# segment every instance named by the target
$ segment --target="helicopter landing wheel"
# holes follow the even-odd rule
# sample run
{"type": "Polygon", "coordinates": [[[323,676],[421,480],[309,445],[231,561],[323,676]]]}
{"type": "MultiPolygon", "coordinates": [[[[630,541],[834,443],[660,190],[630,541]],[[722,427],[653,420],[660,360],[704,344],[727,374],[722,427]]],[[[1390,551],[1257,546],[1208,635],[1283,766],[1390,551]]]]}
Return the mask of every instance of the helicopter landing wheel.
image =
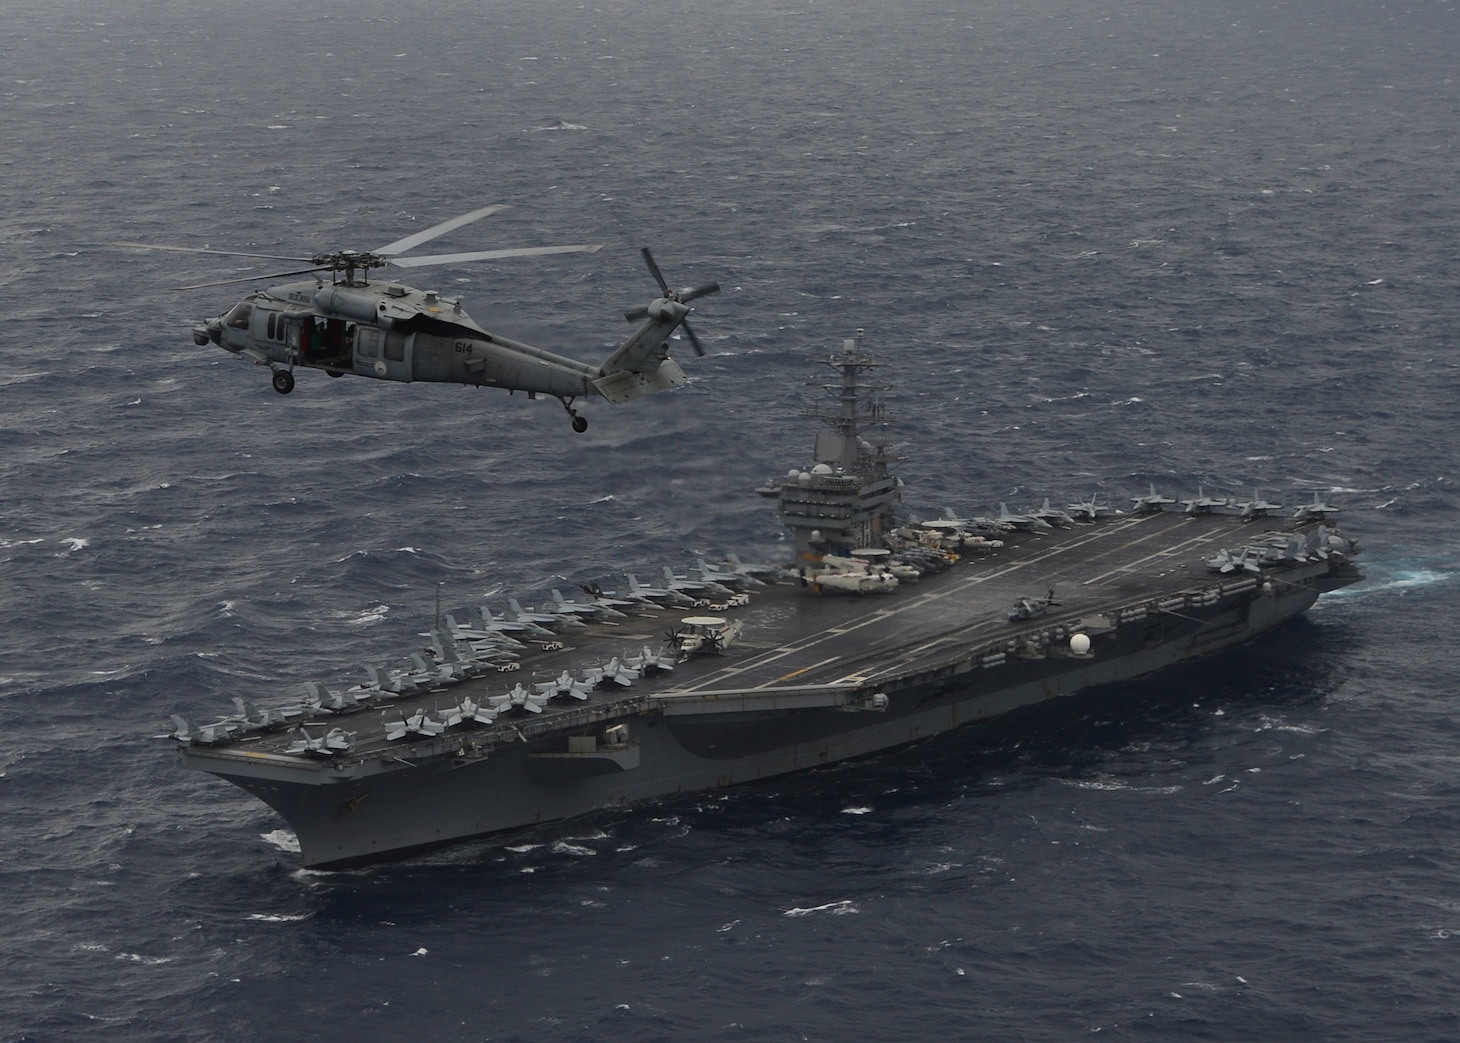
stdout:
{"type": "Polygon", "coordinates": [[[579,415],[572,405],[573,398],[561,398],[560,400],[568,413],[572,419],[571,424],[574,431],[581,434],[587,430],[588,424],[587,419],[579,415]]]}
{"type": "Polygon", "coordinates": [[[294,389],[295,383],[295,379],[290,372],[283,370],[278,370],[273,373],[272,380],[272,384],[275,390],[281,394],[288,394],[294,389]]]}

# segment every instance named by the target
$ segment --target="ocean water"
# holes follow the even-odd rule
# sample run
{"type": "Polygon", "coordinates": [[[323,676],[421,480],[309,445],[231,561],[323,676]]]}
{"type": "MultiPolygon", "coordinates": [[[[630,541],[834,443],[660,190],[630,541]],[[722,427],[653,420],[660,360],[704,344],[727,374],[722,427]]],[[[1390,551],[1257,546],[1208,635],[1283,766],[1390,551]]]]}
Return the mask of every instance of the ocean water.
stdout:
{"type": "Polygon", "coordinates": [[[0,56],[0,746],[0,1040],[454,1039],[471,1040],[1215,1039],[1450,1040],[1460,1036],[1460,762],[1456,755],[1457,503],[1457,13],[1453,3],[934,2],[466,3],[5,0],[0,56]],[[237,694],[269,702],[411,649],[441,598],[448,607],[732,551],[760,560],[785,554],[785,535],[754,485],[807,459],[813,431],[800,415],[817,358],[859,328],[884,361],[910,514],[1162,489],[1339,501],[1370,576],[1258,644],[1207,662],[863,761],[768,784],[645,804],[365,871],[301,872],[281,820],[239,790],[176,765],[167,715],[223,715],[237,694]],[[484,325],[587,359],[605,355],[655,288],[637,253],[649,244],[672,283],[720,280],[725,293],[696,303],[705,359],[686,358],[691,385],[620,409],[590,402],[580,437],[556,404],[495,392],[304,375],[286,399],[256,370],[190,340],[189,325],[225,311],[248,287],[174,288],[265,273],[247,260],[110,249],[116,239],[289,255],[376,246],[491,201],[512,208],[434,244],[443,250],[593,241],[603,252],[412,273],[412,283],[458,296],[484,325]]]}

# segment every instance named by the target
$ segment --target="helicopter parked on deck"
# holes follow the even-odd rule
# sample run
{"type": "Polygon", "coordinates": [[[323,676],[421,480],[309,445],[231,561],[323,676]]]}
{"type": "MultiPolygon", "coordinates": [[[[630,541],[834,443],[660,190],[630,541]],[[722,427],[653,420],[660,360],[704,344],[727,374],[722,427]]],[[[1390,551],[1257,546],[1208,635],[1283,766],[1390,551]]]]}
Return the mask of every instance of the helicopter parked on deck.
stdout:
{"type": "Polygon", "coordinates": [[[123,242],[114,246],[291,261],[306,266],[294,270],[200,284],[185,289],[302,275],[312,278],[252,292],[223,315],[192,329],[195,344],[216,346],[271,369],[273,388],[283,395],[294,390],[296,368],[321,369],[335,377],[350,374],[397,381],[431,381],[500,388],[559,398],[579,433],[588,427],[573,405],[577,398],[599,395],[615,405],[687,382],[681,367],[668,355],[669,336],[681,328],[698,356],[704,348],[687,322],[691,300],[720,291],[716,282],[672,291],[647,248],[640,251],[662,294],[647,305],[624,313],[636,327],[600,365],[593,365],[491,333],[471,319],[458,300],[394,283],[370,282],[370,271],[387,266],[410,268],[511,257],[599,251],[600,244],[508,249],[406,257],[406,251],[504,208],[496,205],[475,210],[368,252],[345,250],[306,258],[123,242]]]}

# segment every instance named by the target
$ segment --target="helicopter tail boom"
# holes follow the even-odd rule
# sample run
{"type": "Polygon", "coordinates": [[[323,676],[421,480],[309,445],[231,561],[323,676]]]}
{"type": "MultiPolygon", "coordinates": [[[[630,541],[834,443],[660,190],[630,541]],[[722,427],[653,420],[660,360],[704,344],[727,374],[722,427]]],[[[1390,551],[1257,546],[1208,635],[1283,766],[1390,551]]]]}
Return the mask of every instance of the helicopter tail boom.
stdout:
{"type": "Polygon", "coordinates": [[[659,298],[634,317],[644,320],[603,364],[604,372],[611,372],[618,369],[641,369],[652,368],[665,356],[665,341],[683,323],[692,309],[672,298],[659,298]]]}

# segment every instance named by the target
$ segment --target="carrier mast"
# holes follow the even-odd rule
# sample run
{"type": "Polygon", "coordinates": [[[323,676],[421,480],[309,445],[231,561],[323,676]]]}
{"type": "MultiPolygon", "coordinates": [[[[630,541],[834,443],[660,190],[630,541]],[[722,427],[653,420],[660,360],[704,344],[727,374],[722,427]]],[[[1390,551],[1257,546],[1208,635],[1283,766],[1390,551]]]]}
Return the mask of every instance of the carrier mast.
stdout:
{"type": "Polygon", "coordinates": [[[894,528],[894,510],[902,484],[887,468],[897,458],[889,450],[885,431],[864,437],[873,427],[885,427],[891,420],[879,396],[888,387],[870,382],[869,373],[880,365],[862,343],[863,331],[858,329],[854,339],[844,340],[842,351],[820,361],[839,374],[839,382],[821,385],[827,399],[805,409],[802,414],[822,421],[828,429],[817,434],[812,468],[793,468],[780,486],[779,510],[796,541],[798,567],[819,564],[826,555],[847,555],[853,550],[883,547],[883,534],[894,528]]]}

